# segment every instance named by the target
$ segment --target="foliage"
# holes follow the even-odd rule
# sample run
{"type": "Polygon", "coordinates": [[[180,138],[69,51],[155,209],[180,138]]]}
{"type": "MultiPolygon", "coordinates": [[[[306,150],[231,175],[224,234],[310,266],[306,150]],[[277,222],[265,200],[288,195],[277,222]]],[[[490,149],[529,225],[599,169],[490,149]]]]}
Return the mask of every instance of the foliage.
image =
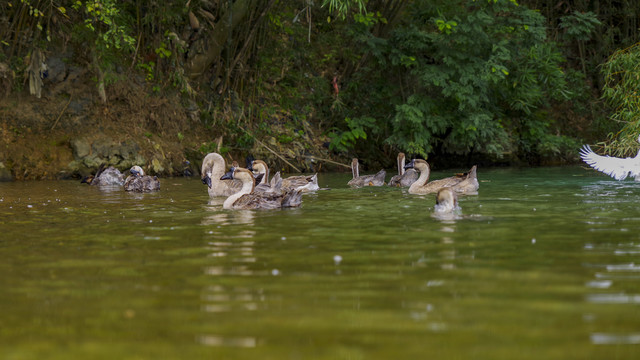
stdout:
{"type": "MultiPolygon", "coordinates": [[[[416,1],[407,13],[403,24],[395,28],[388,39],[377,38],[355,31],[354,36],[377,61],[363,77],[378,84],[377,91],[390,96],[385,109],[380,101],[372,112],[364,111],[358,115],[377,119],[368,129],[386,132],[386,143],[395,148],[425,157],[434,152],[464,155],[475,152],[499,158],[506,152],[538,152],[537,144],[546,137],[549,120],[543,118],[537,132],[527,132],[525,124],[553,100],[562,101],[571,97],[562,67],[563,58],[555,46],[546,39],[544,18],[538,13],[509,0],[481,1],[470,0],[453,2],[416,1]],[[536,137],[530,146],[522,147],[523,139],[532,135],[536,137]],[[390,121],[385,117],[379,117],[379,113],[392,113],[390,121]],[[404,90],[400,94],[393,88],[404,90]]],[[[361,28],[367,25],[360,22],[355,25],[361,28]]],[[[340,143],[347,147],[353,143],[340,143]]],[[[353,129],[345,129],[346,134],[353,129]]]]}
{"type": "Polygon", "coordinates": [[[365,12],[365,0],[323,0],[322,5],[323,7],[326,6],[328,7],[330,12],[336,12],[340,18],[344,20],[351,9],[357,8],[360,13],[365,12]]]}
{"type": "Polygon", "coordinates": [[[605,151],[612,155],[620,157],[635,154],[638,149],[638,136],[640,132],[640,42],[630,47],[615,52],[602,67],[602,71],[605,77],[605,85],[603,91],[603,97],[615,111],[611,116],[611,120],[618,122],[621,126],[621,131],[609,134],[609,141],[604,143],[605,151]]]}
{"type": "MultiPolygon", "coordinates": [[[[104,83],[128,70],[137,72],[150,83],[148,88],[160,97],[173,87],[189,95],[206,125],[239,148],[253,146],[253,136],[272,136],[282,143],[296,142],[296,131],[308,123],[330,138],[329,149],[341,155],[354,151],[361,158],[384,159],[398,150],[426,157],[432,155],[484,156],[494,160],[506,156],[536,161],[540,157],[561,156],[577,146],[574,138],[591,131],[600,110],[596,101],[600,75],[595,76],[600,60],[616,46],[638,40],[636,17],[640,12],[640,3],[605,2],[598,8],[590,1],[562,2],[551,0],[324,0],[320,2],[295,0],[252,2],[247,17],[222,40],[222,50],[216,62],[195,79],[184,74],[189,57],[211,47],[207,37],[227,21],[227,3],[196,0],[185,2],[158,1],[76,0],[43,1],[21,0],[0,3],[0,61],[7,63],[17,79],[23,78],[28,54],[33,48],[54,49],[52,42],[75,46],[73,61],[97,66],[104,74],[104,83]],[[571,114],[579,126],[566,119],[571,114]],[[213,122],[206,114],[217,114],[213,122]]],[[[602,69],[610,74],[604,98],[617,110],[610,123],[597,125],[599,133],[609,132],[611,123],[625,125],[619,135],[615,130],[606,145],[608,151],[636,151],[635,132],[640,130],[632,103],[633,59],[621,60],[637,50],[631,48],[613,57],[602,69]]],[[[24,82],[12,81],[15,89],[24,82]]]]}
{"type": "Polygon", "coordinates": [[[332,139],[329,146],[332,151],[343,152],[353,147],[358,139],[367,140],[367,134],[365,130],[373,128],[375,119],[367,117],[353,119],[345,118],[345,122],[349,130],[340,132],[332,131],[328,134],[332,139]]]}
{"type": "Polygon", "coordinates": [[[596,14],[590,11],[584,12],[575,11],[570,15],[560,18],[560,28],[565,29],[566,33],[565,35],[569,41],[574,40],[586,41],[591,39],[591,36],[598,26],[603,25],[597,18],[596,14]]]}
{"type": "Polygon", "coordinates": [[[135,43],[135,39],[129,35],[127,28],[120,23],[121,18],[119,10],[114,0],[102,0],[100,1],[92,0],[86,1],[77,1],[73,4],[73,8],[78,11],[84,11],[86,17],[84,20],[84,27],[94,34],[94,45],[98,47],[102,53],[111,48],[132,50],[135,43]]]}

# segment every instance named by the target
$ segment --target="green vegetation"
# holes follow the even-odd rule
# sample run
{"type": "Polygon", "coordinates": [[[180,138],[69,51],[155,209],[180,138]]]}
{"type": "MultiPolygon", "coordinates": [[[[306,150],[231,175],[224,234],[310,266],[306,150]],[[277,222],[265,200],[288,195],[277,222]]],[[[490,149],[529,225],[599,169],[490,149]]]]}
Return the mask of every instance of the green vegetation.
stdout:
{"type": "Polygon", "coordinates": [[[601,143],[607,152],[618,157],[629,156],[637,153],[640,128],[640,43],[634,46],[616,51],[603,66],[603,72],[605,76],[605,83],[603,96],[615,111],[610,119],[622,124],[621,131],[609,134],[609,142],[601,143]]]}
{"type": "MultiPolygon", "coordinates": [[[[635,152],[640,125],[635,91],[640,83],[637,68],[640,6],[608,2],[597,7],[588,1],[563,2],[539,0],[325,0],[316,3],[304,0],[244,0],[212,2],[196,0],[178,3],[170,1],[61,0],[54,2],[31,0],[11,0],[0,6],[0,94],[24,92],[22,79],[29,78],[31,93],[39,91],[37,55],[44,51],[49,56],[69,47],[74,54],[70,61],[89,70],[101,101],[108,102],[110,85],[135,75],[145,80],[147,96],[181,96],[185,105],[213,134],[224,136],[225,151],[249,149],[268,136],[281,146],[301,144],[306,149],[326,145],[336,158],[358,157],[390,166],[397,151],[460,162],[527,162],[574,161],[580,143],[607,140],[601,144],[613,155],[635,152]]],[[[181,141],[185,136],[181,129],[171,129],[181,141]]]]}

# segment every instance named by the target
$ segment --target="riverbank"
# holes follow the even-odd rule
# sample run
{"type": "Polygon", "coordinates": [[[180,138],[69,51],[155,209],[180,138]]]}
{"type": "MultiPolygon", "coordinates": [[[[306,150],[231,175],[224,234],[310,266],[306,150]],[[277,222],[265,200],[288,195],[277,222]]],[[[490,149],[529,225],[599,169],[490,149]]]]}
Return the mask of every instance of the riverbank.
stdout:
{"type": "Polygon", "coordinates": [[[327,142],[311,124],[305,123],[305,131],[290,131],[274,117],[270,135],[258,139],[245,135],[241,142],[222,125],[235,115],[212,112],[204,113],[195,100],[175,92],[161,93],[148,89],[143,79],[132,78],[128,81],[118,81],[106,87],[107,103],[102,103],[87,71],[65,66],[62,62],[60,69],[49,66],[49,75],[44,81],[41,99],[31,95],[25,90],[0,99],[0,181],[20,180],[80,178],[94,172],[103,163],[125,170],[134,165],[141,165],[148,173],[160,176],[180,176],[186,174],[198,174],[201,160],[207,152],[215,151],[223,153],[229,162],[235,160],[242,164],[247,154],[270,161],[275,168],[293,172],[310,172],[324,169],[337,170],[345,167],[334,164],[328,151],[322,144],[327,142]]]}

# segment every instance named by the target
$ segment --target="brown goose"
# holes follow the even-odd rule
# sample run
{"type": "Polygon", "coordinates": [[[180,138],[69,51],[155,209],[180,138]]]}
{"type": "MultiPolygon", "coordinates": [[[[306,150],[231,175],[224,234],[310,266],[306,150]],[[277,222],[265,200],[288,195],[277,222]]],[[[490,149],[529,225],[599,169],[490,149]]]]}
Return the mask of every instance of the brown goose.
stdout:
{"type": "Polygon", "coordinates": [[[374,175],[367,175],[359,176],[359,166],[357,158],[352,158],[352,175],[353,177],[347,184],[352,187],[357,188],[365,186],[380,186],[384,185],[384,181],[386,176],[386,171],[383,169],[374,175]]]}
{"type": "Polygon", "coordinates": [[[466,173],[450,177],[429,182],[430,169],[428,164],[425,160],[419,159],[413,159],[409,164],[405,165],[405,168],[413,168],[420,172],[420,177],[409,188],[409,193],[414,194],[425,194],[434,193],[445,187],[451,187],[455,192],[468,194],[476,192],[479,186],[476,171],[477,167],[474,165],[468,173],[466,173]]]}
{"type": "Polygon", "coordinates": [[[279,192],[264,192],[262,193],[254,192],[256,181],[252,172],[247,169],[241,168],[233,168],[221,177],[221,180],[233,179],[241,181],[242,186],[240,190],[226,199],[223,204],[223,209],[275,209],[289,207],[297,207],[301,205],[302,195],[302,191],[296,189],[279,192]]]}
{"type": "MultiPolygon", "coordinates": [[[[281,186],[283,190],[292,189],[297,189],[306,192],[314,191],[319,189],[317,178],[317,174],[312,175],[305,175],[293,176],[282,179],[282,184],[281,186]]],[[[269,169],[266,163],[261,160],[248,161],[249,165],[249,170],[258,174],[264,174],[262,180],[256,187],[256,191],[267,191],[275,186],[273,178],[270,182],[268,179],[269,173],[269,169]]],[[[280,178],[280,174],[278,171],[274,176],[280,178]]]]}
{"type": "Polygon", "coordinates": [[[400,187],[408,187],[412,184],[417,180],[419,176],[418,172],[414,169],[404,169],[405,163],[405,154],[401,152],[398,155],[397,160],[398,174],[393,176],[390,180],[388,184],[389,186],[400,187]]]}
{"type": "Polygon", "coordinates": [[[208,185],[208,192],[210,197],[229,196],[235,193],[240,189],[242,185],[240,181],[234,180],[220,181],[221,176],[225,174],[226,170],[226,163],[223,157],[217,153],[209,153],[203,160],[201,174],[203,184],[208,185]]]}
{"type": "Polygon", "coordinates": [[[458,209],[458,200],[456,191],[449,187],[445,187],[440,189],[437,193],[436,198],[436,204],[434,208],[435,212],[440,213],[450,213],[457,209],[458,209]]]}

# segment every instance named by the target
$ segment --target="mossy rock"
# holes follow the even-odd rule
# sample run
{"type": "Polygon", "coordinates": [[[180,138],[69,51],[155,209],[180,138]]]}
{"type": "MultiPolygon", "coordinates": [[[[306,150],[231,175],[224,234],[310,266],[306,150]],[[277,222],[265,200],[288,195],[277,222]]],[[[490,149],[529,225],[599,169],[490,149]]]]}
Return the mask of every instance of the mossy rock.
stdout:
{"type": "Polygon", "coordinates": [[[0,162],[0,182],[6,182],[13,181],[13,177],[10,170],[7,168],[5,166],[3,162],[0,162]]]}

